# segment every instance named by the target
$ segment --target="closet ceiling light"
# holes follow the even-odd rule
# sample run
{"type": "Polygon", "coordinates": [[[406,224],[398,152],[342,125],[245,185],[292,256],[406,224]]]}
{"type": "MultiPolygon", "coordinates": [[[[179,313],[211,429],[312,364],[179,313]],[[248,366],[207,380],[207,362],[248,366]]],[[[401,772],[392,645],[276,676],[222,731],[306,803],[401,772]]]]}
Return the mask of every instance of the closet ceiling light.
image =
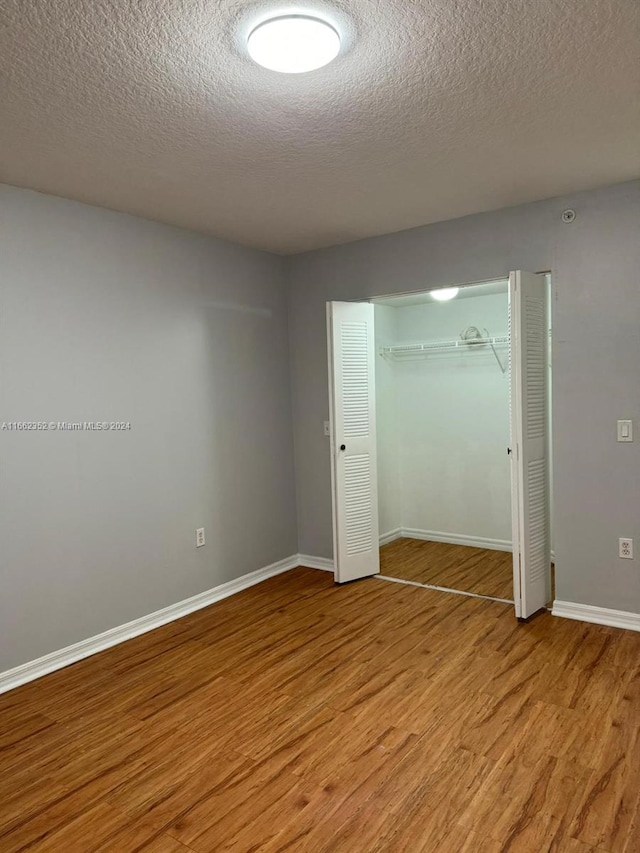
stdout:
{"type": "Polygon", "coordinates": [[[448,301],[456,297],[459,291],[459,287],[454,287],[452,288],[446,288],[435,290],[430,292],[431,297],[436,300],[441,302],[448,301]]]}
{"type": "Polygon", "coordinates": [[[314,17],[303,15],[287,15],[270,19],[257,26],[250,34],[248,40],[248,53],[254,61],[267,69],[283,73],[302,73],[317,69],[329,63],[338,55],[341,43],[339,34],[328,22],[314,17]]]}

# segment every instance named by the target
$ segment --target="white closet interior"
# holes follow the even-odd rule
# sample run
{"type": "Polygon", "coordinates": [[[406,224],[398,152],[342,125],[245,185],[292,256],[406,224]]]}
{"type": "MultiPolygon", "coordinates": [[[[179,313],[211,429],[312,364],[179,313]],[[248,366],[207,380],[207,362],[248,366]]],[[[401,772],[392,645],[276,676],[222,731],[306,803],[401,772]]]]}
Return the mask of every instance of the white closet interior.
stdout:
{"type": "Polygon", "coordinates": [[[427,293],[389,299],[375,303],[376,395],[379,529],[382,543],[401,536],[511,551],[511,488],[509,455],[508,281],[499,281],[460,289],[455,299],[438,303],[427,293]]]}

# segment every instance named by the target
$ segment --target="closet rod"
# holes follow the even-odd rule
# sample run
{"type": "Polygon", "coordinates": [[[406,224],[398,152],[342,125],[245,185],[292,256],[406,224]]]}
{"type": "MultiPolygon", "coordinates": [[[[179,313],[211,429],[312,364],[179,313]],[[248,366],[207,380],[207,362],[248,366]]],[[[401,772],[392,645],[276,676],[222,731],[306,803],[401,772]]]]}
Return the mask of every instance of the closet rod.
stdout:
{"type": "Polygon", "coordinates": [[[507,367],[502,363],[495,347],[509,345],[509,336],[487,336],[468,340],[459,339],[443,341],[422,342],[381,347],[379,351],[380,355],[386,358],[395,358],[423,356],[438,352],[469,351],[479,350],[484,346],[489,346],[502,373],[506,372],[507,367]]]}
{"type": "Polygon", "coordinates": [[[507,335],[501,336],[485,337],[468,340],[456,339],[452,340],[410,343],[381,347],[379,351],[381,355],[407,355],[460,349],[468,351],[479,349],[484,345],[495,346],[500,346],[509,344],[509,339],[507,335]]]}

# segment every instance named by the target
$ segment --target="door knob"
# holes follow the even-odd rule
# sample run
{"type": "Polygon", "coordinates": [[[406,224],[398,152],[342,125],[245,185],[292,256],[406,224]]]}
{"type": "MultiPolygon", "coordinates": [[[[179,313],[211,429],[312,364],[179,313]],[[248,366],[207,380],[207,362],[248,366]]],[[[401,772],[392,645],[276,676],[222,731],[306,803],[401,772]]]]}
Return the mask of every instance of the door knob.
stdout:
{"type": "Polygon", "coordinates": [[[345,451],[346,450],[346,446],[347,445],[343,444],[339,446],[341,451],[345,451]]]}

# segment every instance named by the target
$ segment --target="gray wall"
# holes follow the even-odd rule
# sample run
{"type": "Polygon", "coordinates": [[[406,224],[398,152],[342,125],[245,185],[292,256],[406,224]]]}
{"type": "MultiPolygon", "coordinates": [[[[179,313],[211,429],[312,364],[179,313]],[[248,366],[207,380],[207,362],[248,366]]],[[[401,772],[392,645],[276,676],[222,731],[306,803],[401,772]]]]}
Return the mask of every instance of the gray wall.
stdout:
{"type": "Polygon", "coordinates": [[[166,226],[14,188],[1,187],[0,196],[0,421],[130,420],[130,432],[0,432],[0,671],[156,610],[293,554],[297,551],[286,302],[281,259],[166,226]],[[195,527],[206,527],[206,547],[194,549],[195,527]]]}
{"type": "Polygon", "coordinates": [[[347,300],[501,277],[513,269],[553,271],[554,373],[554,526],[558,599],[640,612],[640,243],[640,181],[460,219],[293,257],[288,265],[289,299],[299,537],[300,552],[329,558],[332,554],[329,449],[321,425],[328,416],[325,301],[347,300]],[[633,444],[616,444],[616,418],[635,418],[637,438],[633,444]],[[631,562],[618,559],[617,554],[619,536],[635,537],[637,558],[631,562]],[[577,210],[577,220],[569,225],[561,223],[560,214],[569,205],[577,210]]]}
{"type": "Polygon", "coordinates": [[[19,189],[0,187],[0,421],[130,420],[130,432],[0,432],[0,672],[150,612],[297,552],[331,557],[329,445],[321,427],[328,416],[325,300],[354,299],[503,276],[511,269],[554,270],[554,483],[558,599],[640,612],[640,562],[617,559],[617,537],[632,536],[640,553],[640,181],[629,184],[439,224],[284,260],[180,230],[19,189]],[[284,268],[289,276],[289,315],[299,538],[297,543],[284,268]],[[615,419],[635,418],[637,440],[632,444],[615,443],[615,419]],[[578,211],[576,223],[563,226],[559,213],[569,205],[578,211]],[[208,544],[196,551],[193,530],[205,526],[208,544]]]}

